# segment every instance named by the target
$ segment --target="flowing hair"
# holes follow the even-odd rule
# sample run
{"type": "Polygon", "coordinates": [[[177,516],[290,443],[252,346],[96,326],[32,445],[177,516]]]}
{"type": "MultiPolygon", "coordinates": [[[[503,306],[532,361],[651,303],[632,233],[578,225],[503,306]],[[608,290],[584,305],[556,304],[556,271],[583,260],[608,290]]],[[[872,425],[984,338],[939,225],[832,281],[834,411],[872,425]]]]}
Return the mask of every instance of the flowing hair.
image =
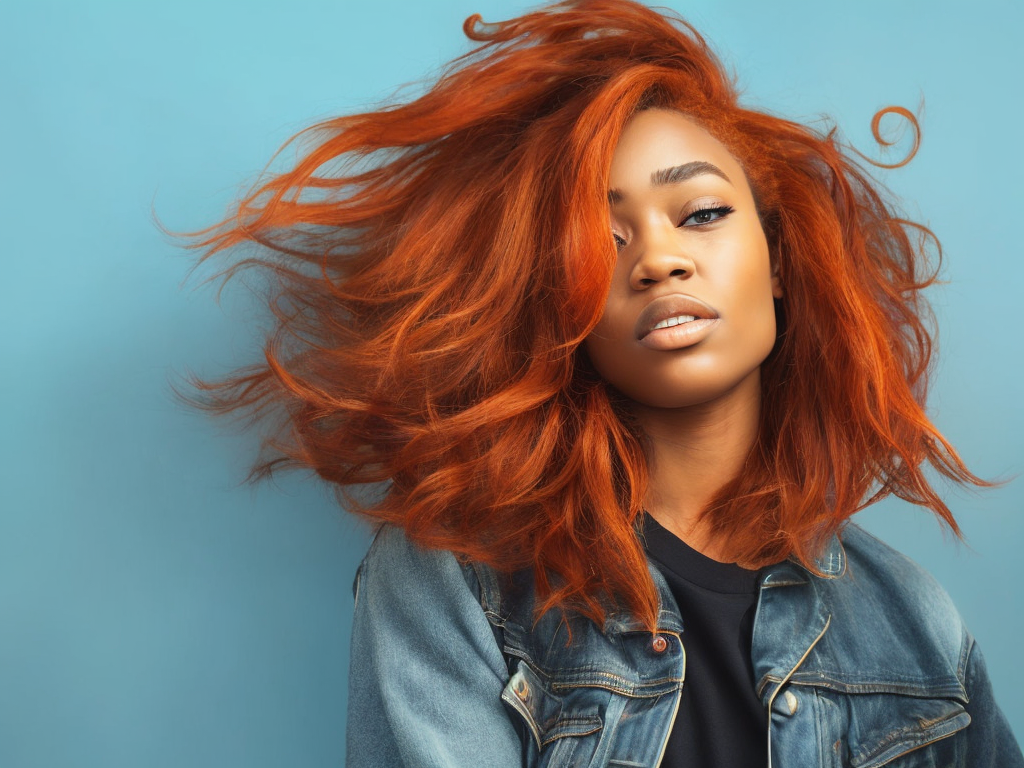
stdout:
{"type": "Polygon", "coordinates": [[[265,344],[265,361],[216,381],[195,381],[197,402],[216,412],[240,412],[272,425],[252,477],[262,477],[283,466],[309,467],[336,488],[344,504],[374,522],[400,525],[412,541],[506,570],[533,567],[544,609],[569,606],[600,622],[611,604],[625,605],[654,628],[658,601],[635,529],[649,483],[647,445],[618,394],[596,375],[580,345],[601,317],[616,256],[609,224],[607,189],[612,153],[624,125],[639,109],[672,108],[696,121],[730,149],[747,172],[785,296],[778,304],[779,338],[763,368],[760,434],[739,476],[722,488],[705,511],[731,559],[753,568],[792,557],[812,568],[822,543],[861,507],[891,493],[932,510],[957,533],[955,520],[922,471],[927,463],[955,482],[980,484],[924,413],[931,347],[930,314],[921,291],[936,279],[928,255],[931,232],[904,218],[831,133],[740,107],[735,86],[702,37],[682,19],[626,0],[565,1],[495,25],[469,17],[463,30],[479,47],[453,62],[421,97],[374,111],[327,120],[298,135],[309,147],[289,171],[264,177],[224,222],[194,235],[191,244],[205,255],[243,253],[221,274],[260,269],[276,323],[265,344]],[[353,490],[376,482],[384,491],[369,498],[353,490]]]}

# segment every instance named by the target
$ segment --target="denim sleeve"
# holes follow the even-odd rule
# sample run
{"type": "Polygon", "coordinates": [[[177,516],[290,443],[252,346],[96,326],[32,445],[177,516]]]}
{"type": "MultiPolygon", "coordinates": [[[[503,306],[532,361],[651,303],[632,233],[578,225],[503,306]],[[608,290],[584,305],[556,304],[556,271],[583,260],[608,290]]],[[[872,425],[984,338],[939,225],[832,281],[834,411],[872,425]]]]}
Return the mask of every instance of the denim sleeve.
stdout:
{"type": "Polygon", "coordinates": [[[346,744],[348,768],[392,767],[419,768],[512,768],[522,766],[522,742],[502,704],[501,693],[508,677],[507,668],[488,621],[458,562],[451,553],[417,549],[398,528],[384,527],[377,536],[357,575],[351,656],[346,744]]]}
{"type": "Polygon", "coordinates": [[[966,678],[966,688],[970,700],[966,708],[971,717],[971,724],[960,734],[964,740],[962,765],[974,768],[1024,768],[1024,756],[1004,715],[995,702],[984,659],[978,646],[974,643],[969,660],[966,678]]]}

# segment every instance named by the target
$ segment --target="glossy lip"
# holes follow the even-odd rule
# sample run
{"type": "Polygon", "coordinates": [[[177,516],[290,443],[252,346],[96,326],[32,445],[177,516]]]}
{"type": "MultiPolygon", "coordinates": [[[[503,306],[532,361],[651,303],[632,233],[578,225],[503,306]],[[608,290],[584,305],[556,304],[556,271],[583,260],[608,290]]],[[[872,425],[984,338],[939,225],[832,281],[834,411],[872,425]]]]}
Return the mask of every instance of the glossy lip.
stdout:
{"type": "Polygon", "coordinates": [[[673,349],[689,346],[703,339],[707,332],[716,325],[719,318],[717,311],[699,299],[685,294],[670,294],[656,299],[646,306],[639,316],[635,326],[635,334],[638,341],[645,346],[657,349],[673,349]],[[654,331],[654,327],[662,321],[681,315],[694,315],[695,320],[679,325],[654,331]]]}

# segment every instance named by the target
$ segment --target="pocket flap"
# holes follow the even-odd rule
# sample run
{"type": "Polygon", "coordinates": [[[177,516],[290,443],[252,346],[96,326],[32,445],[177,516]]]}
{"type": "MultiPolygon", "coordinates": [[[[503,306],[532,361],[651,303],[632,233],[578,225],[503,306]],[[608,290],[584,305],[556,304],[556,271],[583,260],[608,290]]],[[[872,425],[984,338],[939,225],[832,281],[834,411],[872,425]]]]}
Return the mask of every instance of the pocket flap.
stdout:
{"type": "Polygon", "coordinates": [[[933,699],[888,695],[856,695],[848,697],[851,704],[850,741],[850,763],[853,768],[875,768],[886,764],[901,755],[947,737],[968,726],[972,720],[962,704],[952,699],[933,699]]]}
{"type": "Polygon", "coordinates": [[[520,660],[502,692],[501,699],[524,720],[535,741],[538,749],[555,740],[563,737],[588,735],[602,729],[602,720],[596,713],[578,712],[563,708],[563,698],[552,693],[548,681],[524,661],[520,660]]]}

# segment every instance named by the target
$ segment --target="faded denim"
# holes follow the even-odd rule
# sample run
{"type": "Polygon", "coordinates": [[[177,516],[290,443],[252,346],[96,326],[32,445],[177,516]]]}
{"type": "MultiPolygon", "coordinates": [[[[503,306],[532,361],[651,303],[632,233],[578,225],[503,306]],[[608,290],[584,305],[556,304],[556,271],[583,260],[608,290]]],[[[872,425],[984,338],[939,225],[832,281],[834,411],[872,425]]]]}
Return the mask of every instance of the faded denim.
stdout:
{"type": "MultiPolygon", "coordinates": [[[[347,765],[353,768],[375,766],[503,768],[545,766],[658,766],[673,722],[685,676],[685,624],[659,571],[650,568],[661,598],[659,633],[652,638],[629,613],[611,614],[601,629],[582,619],[571,620],[572,644],[562,615],[551,611],[533,625],[533,585],[528,572],[504,579],[487,567],[460,564],[450,553],[417,549],[396,528],[383,528],[357,573],[347,733],[347,765]]],[[[762,571],[752,650],[757,691],[765,705],[766,763],[773,768],[853,767],[932,768],[1024,768],[1024,758],[994,700],[981,654],[945,592],[917,565],[851,524],[820,559],[821,577],[790,561],[762,571]]]]}

